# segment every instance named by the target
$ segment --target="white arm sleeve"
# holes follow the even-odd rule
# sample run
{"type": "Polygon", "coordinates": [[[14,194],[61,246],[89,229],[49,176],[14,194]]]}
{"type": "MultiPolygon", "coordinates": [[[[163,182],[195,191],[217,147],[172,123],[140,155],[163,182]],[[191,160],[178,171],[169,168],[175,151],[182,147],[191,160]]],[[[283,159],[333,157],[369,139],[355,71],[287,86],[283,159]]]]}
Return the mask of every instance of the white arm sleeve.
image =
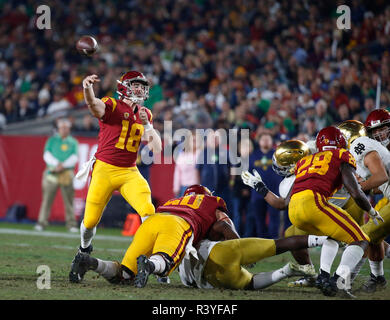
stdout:
{"type": "Polygon", "coordinates": [[[58,165],[59,164],[59,160],[54,157],[49,151],[45,151],[43,157],[44,160],[48,166],[52,166],[54,167],[58,165]]]}
{"type": "Polygon", "coordinates": [[[284,178],[279,185],[279,194],[282,198],[286,199],[288,195],[293,186],[295,179],[295,175],[292,175],[292,176],[284,178]]]}
{"type": "Polygon", "coordinates": [[[78,158],[76,154],[74,154],[72,155],[66,159],[63,163],[63,167],[66,168],[74,168],[78,160],[78,158]]]}

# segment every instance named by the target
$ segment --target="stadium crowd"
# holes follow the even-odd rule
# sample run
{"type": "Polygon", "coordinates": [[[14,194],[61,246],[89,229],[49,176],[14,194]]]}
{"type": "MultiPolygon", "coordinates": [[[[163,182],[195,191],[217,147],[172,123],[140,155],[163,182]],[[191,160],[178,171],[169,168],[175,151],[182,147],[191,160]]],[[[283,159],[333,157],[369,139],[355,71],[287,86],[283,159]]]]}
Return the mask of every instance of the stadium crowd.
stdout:
{"type": "MultiPolygon", "coordinates": [[[[49,117],[69,110],[86,108],[82,91],[81,80],[88,74],[98,74],[102,81],[95,87],[96,97],[115,96],[116,80],[128,69],[141,70],[152,82],[150,97],[145,105],[153,111],[155,127],[163,129],[162,122],[172,120],[174,128],[226,128],[248,128],[255,149],[262,133],[270,133],[274,144],[284,139],[298,137],[307,142],[323,127],[349,119],[364,121],[368,113],[375,108],[377,81],[381,79],[380,106],[390,106],[390,6],[386,6],[384,1],[345,0],[350,7],[352,23],[350,31],[336,29],[337,6],[345,2],[328,1],[248,0],[243,1],[191,0],[160,0],[157,8],[153,0],[113,2],[98,0],[45,1],[51,10],[51,30],[39,30],[36,26],[36,1],[0,1],[0,127],[27,119],[49,117]],[[86,34],[95,36],[101,49],[92,58],[81,56],[74,46],[80,36],[86,34]]],[[[248,198],[248,190],[235,184],[232,198],[248,198]]]]}

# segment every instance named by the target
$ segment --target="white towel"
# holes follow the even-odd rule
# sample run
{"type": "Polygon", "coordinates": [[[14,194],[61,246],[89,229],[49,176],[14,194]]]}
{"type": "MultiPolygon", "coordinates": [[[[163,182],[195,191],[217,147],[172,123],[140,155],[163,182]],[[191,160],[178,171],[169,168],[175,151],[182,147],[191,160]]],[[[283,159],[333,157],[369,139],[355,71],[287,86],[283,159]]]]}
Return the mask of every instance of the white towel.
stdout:
{"type": "Polygon", "coordinates": [[[88,178],[90,172],[96,159],[94,155],[89,159],[89,160],[82,165],[82,167],[77,173],[75,177],[77,179],[81,181],[86,182],[88,178]]]}

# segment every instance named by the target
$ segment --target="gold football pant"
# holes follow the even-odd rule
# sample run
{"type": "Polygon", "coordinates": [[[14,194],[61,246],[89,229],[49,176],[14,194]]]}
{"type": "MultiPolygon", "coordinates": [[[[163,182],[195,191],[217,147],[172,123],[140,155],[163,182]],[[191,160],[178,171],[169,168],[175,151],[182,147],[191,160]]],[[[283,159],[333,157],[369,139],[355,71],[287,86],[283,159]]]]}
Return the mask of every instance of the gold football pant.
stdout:
{"type": "Polygon", "coordinates": [[[347,211],[328,202],[324,196],[309,190],[305,190],[292,195],[289,205],[289,218],[293,225],[302,230],[315,235],[326,235],[336,240],[344,242],[348,244],[357,241],[370,240],[368,236],[358,225],[347,211]]]}
{"type": "Polygon", "coordinates": [[[137,257],[141,255],[151,256],[152,254],[164,253],[169,256],[173,264],[168,274],[172,272],[177,267],[184,255],[186,246],[192,234],[192,229],[188,223],[183,218],[167,213],[156,213],[143,222],[137,231],[131,244],[126,252],[121,264],[132,270],[131,271],[137,274],[137,257]]]}
{"type": "Polygon", "coordinates": [[[379,210],[379,213],[382,217],[384,220],[384,222],[378,221],[378,225],[375,225],[375,224],[371,218],[366,224],[362,226],[362,230],[367,234],[368,234],[372,242],[373,243],[377,244],[379,243],[390,234],[390,203],[389,203],[385,205],[379,210]]]}
{"type": "Polygon", "coordinates": [[[155,214],[155,209],[151,199],[151,191],[147,182],[140,173],[137,167],[119,167],[111,165],[97,159],[92,172],[92,177],[87,196],[84,218],[84,226],[89,229],[94,228],[100,221],[104,209],[111,197],[113,192],[118,190],[124,198],[137,212],[142,217],[155,214]]]}
{"type": "MultiPolygon", "coordinates": [[[[349,213],[355,222],[356,221],[361,227],[364,223],[364,215],[365,211],[358,206],[352,197],[350,197],[346,204],[342,208],[349,213]]],[[[289,226],[285,231],[284,237],[288,237],[296,235],[310,235],[308,234],[310,233],[300,229],[294,225],[289,226]]]]}
{"type": "Polygon", "coordinates": [[[364,215],[365,211],[358,206],[352,197],[350,197],[346,204],[343,207],[343,209],[349,213],[354,220],[355,221],[361,226],[364,224],[364,215]]]}
{"type": "Polygon", "coordinates": [[[216,244],[212,249],[206,263],[203,273],[204,278],[212,285],[215,287],[233,289],[246,289],[252,281],[253,274],[246,270],[242,265],[252,264],[265,258],[273,256],[276,254],[276,248],[275,241],[271,239],[251,238],[242,238],[239,239],[223,241],[216,244]]]}

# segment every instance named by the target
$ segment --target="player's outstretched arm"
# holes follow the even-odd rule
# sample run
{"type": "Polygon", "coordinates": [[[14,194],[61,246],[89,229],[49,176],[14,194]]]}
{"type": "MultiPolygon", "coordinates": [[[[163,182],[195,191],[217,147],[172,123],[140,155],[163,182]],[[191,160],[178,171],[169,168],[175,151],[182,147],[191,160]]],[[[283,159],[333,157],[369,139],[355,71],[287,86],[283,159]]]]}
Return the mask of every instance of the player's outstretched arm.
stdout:
{"type": "Polygon", "coordinates": [[[150,123],[146,108],[144,107],[143,106],[139,112],[140,118],[144,126],[144,132],[143,139],[147,140],[148,146],[153,152],[154,153],[160,153],[162,149],[162,142],[160,137],[156,130],[154,129],[152,124],[150,123]]]}
{"type": "Polygon", "coordinates": [[[362,181],[360,184],[364,192],[365,191],[370,190],[378,187],[389,180],[389,177],[387,173],[386,169],[382,160],[377,151],[372,151],[365,156],[364,160],[364,164],[369,170],[371,174],[369,178],[365,181],[362,181]]]}
{"type": "Polygon", "coordinates": [[[268,204],[277,209],[281,210],[286,209],[288,205],[288,201],[285,199],[276,195],[268,189],[264,182],[263,183],[261,176],[254,168],[253,172],[253,176],[249,171],[242,172],[241,176],[243,183],[249,186],[255,190],[264,197],[264,199],[268,204]]]}
{"type": "Polygon", "coordinates": [[[97,75],[90,75],[85,78],[82,83],[83,83],[84,98],[89,110],[90,110],[91,114],[97,118],[100,119],[104,116],[105,112],[105,106],[104,102],[97,98],[95,96],[93,89],[93,84],[96,82],[100,82],[100,80],[97,75]]]}
{"type": "Polygon", "coordinates": [[[372,207],[370,203],[359,184],[356,178],[355,173],[355,169],[350,165],[346,163],[341,163],[341,170],[343,183],[347,190],[355,201],[358,206],[364,210],[367,211],[370,216],[373,220],[375,224],[379,224],[377,220],[383,221],[383,219],[377,211],[372,207]]]}

